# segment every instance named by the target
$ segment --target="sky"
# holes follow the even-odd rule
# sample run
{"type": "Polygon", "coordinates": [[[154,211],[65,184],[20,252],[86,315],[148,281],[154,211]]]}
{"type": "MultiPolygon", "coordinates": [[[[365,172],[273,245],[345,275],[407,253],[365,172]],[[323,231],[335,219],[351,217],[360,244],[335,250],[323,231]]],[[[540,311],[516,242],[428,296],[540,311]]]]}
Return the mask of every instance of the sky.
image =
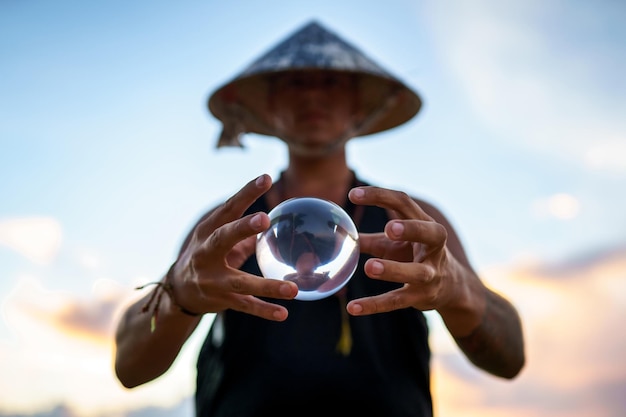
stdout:
{"type": "Polygon", "coordinates": [[[213,316],[206,316],[170,370],[163,377],[130,391],[116,381],[112,368],[114,327],[124,307],[142,295],[133,288],[163,275],[187,232],[200,215],[264,172],[276,178],[286,163],[285,149],[277,139],[255,135],[244,137],[245,149],[215,149],[220,126],[207,110],[208,95],[281,40],[313,18],[340,35],[416,90],[425,102],[419,114],[402,127],[349,142],[349,163],[364,180],[429,200],[448,216],[461,238],[477,272],[489,287],[507,296],[518,308],[523,320],[528,364],[517,378],[507,382],[475,369],[459,352],[435,312],[426,313],[432,328],[434,406],[439,417],[508,416],[618,417],[626,414],[626,333],[622,325],[626,312],[626,53],[626,5],[620,1],[536,0],[458,0],[318,1],[309,3],[286,1],[111,1],[105,2],[0,0],[0,417],[191,417],[196,353],[213,316]]]}

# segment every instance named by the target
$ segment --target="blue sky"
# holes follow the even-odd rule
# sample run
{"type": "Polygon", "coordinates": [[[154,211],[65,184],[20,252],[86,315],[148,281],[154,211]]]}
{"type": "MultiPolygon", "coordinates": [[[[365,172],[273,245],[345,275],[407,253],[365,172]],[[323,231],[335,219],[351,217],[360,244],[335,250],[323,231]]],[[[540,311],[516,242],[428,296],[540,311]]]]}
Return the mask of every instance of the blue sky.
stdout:
{"type": "MultiPolygon", "coordinates": [[[[548,306],[567,306],[567,313],[552,317],[561,329],[574,324],[557,320],[577,316],[580,302],[610,323],[624,312],[626,241],[626,34],[626,7],[619,2],[541,1],[415,1],[318,1],[314,3],[230,1],[47,2],[0,1],[0,380],[0,415],[37,414],[62,403],[78,416],[121,414],[151,406],[174,407],[192,393],[193,359],[200,333],[195,334],[174,370],[160,380],[130,393],[120,388],[111,376],[111,333],[117,313],[135,294],[132,288],[165,272],[185,234],[200,214],[264,171],[276,177],[285,163],[285,149],[276,139],[250,135],[244,138],[246,149],[214,149],[219,126],[206,109],[207,96],[271,46],[313,18],[322,22],[417,90],[425,104],[416,118],[395,130],[350,142],[350,162],[365,180],[429,199],[444,211],[456,227],[477,270],[489,285],[510,295],[527,317],[531,345],[565,350],[575,339],[545,340],[554,329],[541,327],[548,306]],[[64,372],[83,378],[84,384],[57,383],[64,372]],[[103,387],[97,396],[78,392],[93,384],[103,387]]],[[[445,386],[468,386],[467,369],[432,315],[441,378],[435,381],[442,415],[454,415],[455,405],[483,416],[503,411],[487,401],[474,404],[449,402],[445,386]]],[[[537,368],[529,367],[527,380],[507,385],[507,415],[541,415],[541,408],[519,411],[530,386],[542,380],[548,389],[568,391],[537,368]]],[[[590,365],[599,382],[626,389],[626,368],[609,376],[590,365]]],[[[505,390],[484,376],[471,373],[473,386],[505,390]]],[[[583,408],[564,402],[562,415],[583,415],[583,408]]],[[[595,344],[579,354],[598,357],[595,344]]],[[[596,337],[615,336],[607,325],[596,337]]],[[[626,335],[608,345],[626,347],[626,335]]],[[[588,404],[608,404],[592,396],[588,404]]],[[[170,415],[187,415],[179,407],[170,415]]]]}

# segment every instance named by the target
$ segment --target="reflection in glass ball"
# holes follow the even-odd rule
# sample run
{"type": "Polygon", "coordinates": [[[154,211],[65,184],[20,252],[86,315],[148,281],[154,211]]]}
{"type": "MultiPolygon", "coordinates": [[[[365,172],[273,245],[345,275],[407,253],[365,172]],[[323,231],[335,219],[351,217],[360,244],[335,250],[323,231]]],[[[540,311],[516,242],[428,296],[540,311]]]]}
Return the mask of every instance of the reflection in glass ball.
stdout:
{"type": "Polygon", "coordinates": [[[353,221],[341,207],[332,202],[316,198],[307,197],[287,199],[269,212],[271,224],[267,230],[257,235],[256,256],[260,269],[264,277],[268,278],[293,281],[298,285],[299,291],[295,298],[301,300],[317,300],[333,294],[345,286],[356,270],[359,258],[358,231],[353,221]]]}

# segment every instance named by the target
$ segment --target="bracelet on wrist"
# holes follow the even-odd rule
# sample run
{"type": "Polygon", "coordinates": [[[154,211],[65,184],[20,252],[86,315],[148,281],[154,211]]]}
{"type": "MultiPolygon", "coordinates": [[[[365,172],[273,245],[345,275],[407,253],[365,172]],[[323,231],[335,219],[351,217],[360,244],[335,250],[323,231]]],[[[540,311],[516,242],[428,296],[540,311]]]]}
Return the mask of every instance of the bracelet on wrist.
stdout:
{"type": "Polygon", "coordinates": [[[171,302],[179,311],[188,316],[197,317],[203,314],[193,312],[185,308],[177,302],[173,294],[173,288],[170,282],[171,276],[173,270],[174,264],[173,264],[168,271],[163,281],[150,282],[135,288],[137,291],[146,288],[147,286],[154,285],[157,287],[142,308],[140,312],[144,313],[148,311],[152,311],[151,320],[151,327],[150,328],[152,333],[155,331],[157,323],[159,308],[163,293],[167,294],[171,302]]]}

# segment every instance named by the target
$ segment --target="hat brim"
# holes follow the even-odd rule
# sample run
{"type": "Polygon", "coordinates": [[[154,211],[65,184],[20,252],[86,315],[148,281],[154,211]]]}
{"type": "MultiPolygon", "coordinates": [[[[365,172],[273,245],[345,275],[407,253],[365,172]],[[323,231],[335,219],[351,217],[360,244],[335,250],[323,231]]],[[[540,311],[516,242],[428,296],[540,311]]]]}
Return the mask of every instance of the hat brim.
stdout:
{"type": "MultiPolygon", "coordinates": [[[[267,72],[236,78],[227,83],[212,94],[208,101],[208,107],[211,113],[226,126],[236,118],[241,127],[242,133],[254,133],[270,136],[276,136],[272,115],[269,109],[269,78],[283,73],[298,71],[318,71],[326,69],[315,68],[313,69],[295,69],[267,72]]],[[[370,74],[362,72],[344,71],[338,72],[351,73],[358,77],[358,102],[356,111],[366,116],[379,112],[378,116],[356,133],[357,137],[370,135],[397,127],[414,117],[419,111],[422,105],[422,101],[418,95],[404,84],[393,78],[386,78],[378,74],[370,74]],[[386,103],[387,107],[381,111],[381,106],[386,103]]]]}

